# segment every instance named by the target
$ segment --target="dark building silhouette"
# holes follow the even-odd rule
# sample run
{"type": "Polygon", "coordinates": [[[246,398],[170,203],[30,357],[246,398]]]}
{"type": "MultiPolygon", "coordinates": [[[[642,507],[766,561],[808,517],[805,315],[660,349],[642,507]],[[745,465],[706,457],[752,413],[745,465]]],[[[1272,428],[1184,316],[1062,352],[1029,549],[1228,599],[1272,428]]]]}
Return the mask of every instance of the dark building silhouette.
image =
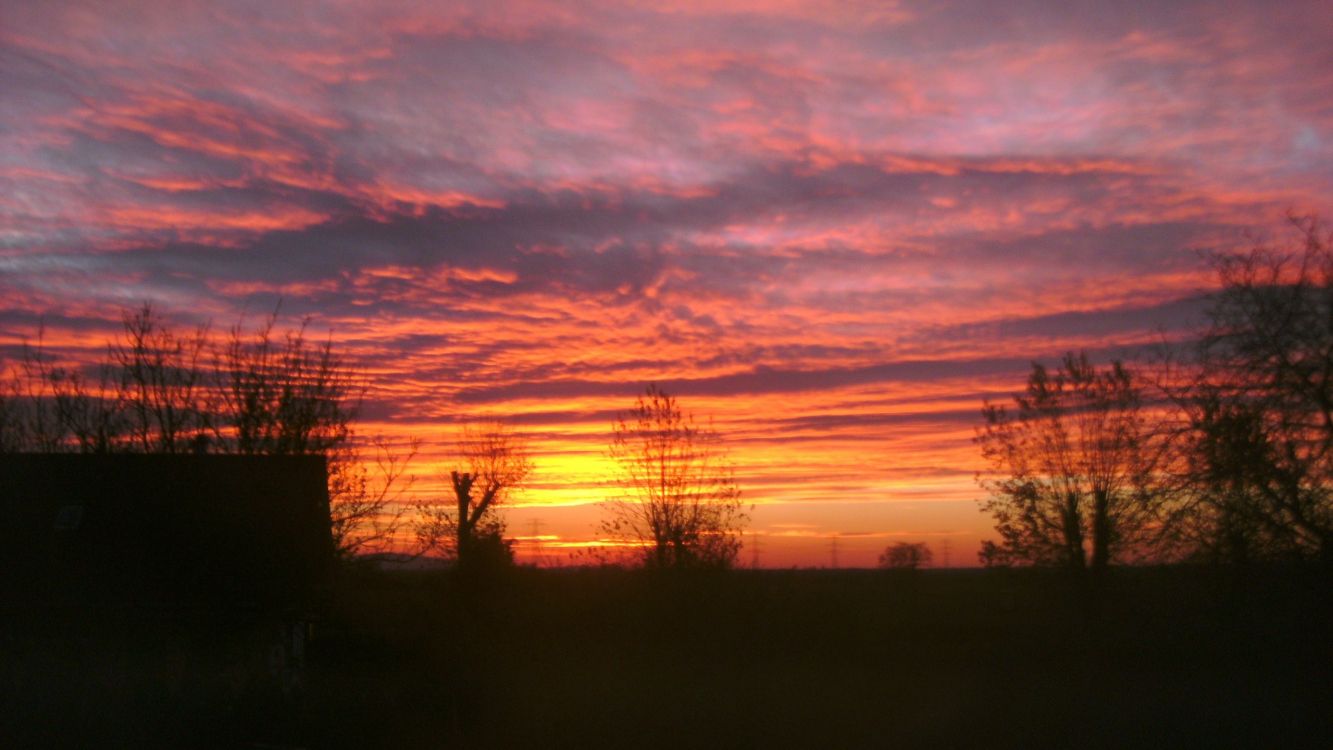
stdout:
{"type": "Polygon", "coordinates": [[[0,548],[0,596],[16,607],[123,605],[160,608],[213,606],[274,611],[303,609],[328,584],[333,560],[325,460],[317,456],[11,454],[0,456],[0,523],[8,532],[0,548]]]}

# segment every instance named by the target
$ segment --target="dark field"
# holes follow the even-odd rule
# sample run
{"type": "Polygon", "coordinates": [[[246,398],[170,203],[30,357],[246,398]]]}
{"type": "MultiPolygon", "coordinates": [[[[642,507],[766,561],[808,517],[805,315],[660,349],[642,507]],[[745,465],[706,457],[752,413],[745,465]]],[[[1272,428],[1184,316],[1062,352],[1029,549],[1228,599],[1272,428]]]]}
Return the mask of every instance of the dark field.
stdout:
{"type": "Polygon", "coordinates": [[[343,576],[310,644],[304,689],[284,698],[263,657],[266,626],[213,613],[187,617],[123,613],[8,614],[4,642],[3,745],[370,747],[602,746],[651,747],[953,747],[1002,746],[1134,747],[1333,747],[1333,610],[1325,576],[1305,572],[1118,569],[1095,593],[1059,575],[1033,571],[933,571],[903,575],[866,571],[772,571],[677,577],[609,570],[517,571],[505,578],[465,584],[438,573],[348,573],[343,576]]]}

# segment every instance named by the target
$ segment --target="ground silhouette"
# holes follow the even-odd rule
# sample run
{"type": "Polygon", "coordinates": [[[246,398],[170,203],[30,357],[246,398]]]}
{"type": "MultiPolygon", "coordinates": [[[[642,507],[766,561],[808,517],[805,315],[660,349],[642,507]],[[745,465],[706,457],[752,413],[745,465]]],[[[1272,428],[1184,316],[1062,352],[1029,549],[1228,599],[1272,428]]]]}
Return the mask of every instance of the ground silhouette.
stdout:
{"type": "Polygon", "coordinates": [[[5,640],[4,662],[17,674],[6,685],[36,685],[4,699],[29,736],[177,741],[319,747],[746,746],[1326,746],[1333,737],[1333,699],[1327,691],[1332,618],[1326,577],[1298,569],[1151,568],[1111,570],[1095,594],[1059,572],[1038,570],[925,571],[907,578],[880,571],[733,571],[515,570],[484,582],[433,572],[344,571],[310,648],[304,692],[288,699],[259,679],[236,685],[226,632],[186,643],[168,633],[98,630],[94,644],[119,639],[117,649],[69,649],[65,636],[42,632],[5,640]]]}

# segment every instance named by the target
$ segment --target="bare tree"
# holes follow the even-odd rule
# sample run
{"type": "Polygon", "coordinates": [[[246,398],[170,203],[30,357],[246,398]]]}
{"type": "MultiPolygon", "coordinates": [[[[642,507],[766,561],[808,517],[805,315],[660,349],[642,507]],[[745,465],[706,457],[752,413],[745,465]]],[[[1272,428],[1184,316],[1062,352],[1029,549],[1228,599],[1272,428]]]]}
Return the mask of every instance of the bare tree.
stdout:
{"type": "Polygon", "coordinates": [[[1221,285],[1209,311],[1210,325],[1199,342],[1194,378],[1176,394],[1189,428],[1180,456],[1189,484],[1189,512],[1182,516],[1182,529],[1205,557],[1233,561],[1256,559],[1333,559],[1333,236],[1323,233],[1315,218],[1291,218],[1301,240],[1296,248],[1259,245],[1242,254],[1217,256],[1213,260],[1221,285]]]}
{"type": "Polygon", "coordinates": [[[122,448],[126,422],[115,370],[110,361],[109,349],[107,359],[94,366],[60,365],[45,349],[45,325],[39,327],[34,342],[24,341],[18,363],[0,370],[0,452],[36,451],[41,452],[79,451],[104,453],[122,448]]]}
{"type": "Polygon", "coordinates": [[[331,532],[340,555],[351,556],[393,542],[402,517],[402,495],[412,481],[405,471],[417,448],[411,441],[405,453],[394,452],[385,440],[354,441],[352,427],[360,398],[356,374],[333,350],[331,340],[316,346],[306,336],[308,320],[288,332],[276,333],[277,312],[249,333],[238,323],[221,343],[209,337],[206,325],[180,336],[150,303],[122,314],[123,333],[108,345],[106,359],[94,371],[56,365],[43,349],[43,329],[39,329],[35,344],[24,343],[22,358],[5,371],[0,403],[0,451],[134,451],[166,453],[217,451],[257,455],[322,455],[328,460],[331,532]],[[211,355],[213,368],[204,366],[211,355]]]}
{"type": "Polygon", "coordinates": [[[174,453],[196,449],[199,441],[206,438],[210,409],[210,391],[204,364],[208,341],[207,326],[200,326],[191,335],[179,336],[166,324],[153,306],[146,303],[138,309],[124,312],[122,336],[110,346],[111,362],[120,374],[119,399],[126,416],[128,433],[132,447],[143,452],[174,453]]]}
{"type": "Polygon", "coordinates": [[[607,515],[601,526],[603,532],[617,539],[642,545],[644,562],[648,567],[732,567],[741,546],[741,532],[749,517],[740,502],[740,492],[716,431],[696,426],[693,417],[682,412],[675,398],[650,385],[629,414],[621,416],[613,427],[613,436],[608,453],[618,469],[617,481],[626,496],[606,503],[607,515]]]}
{"type": "Polygon", "coordinates": [[[25,409],[26,401],[20,367],[6,362],[0,372],[0,436],[0,453],[22,452],[27,446],[27,434],[25,409]]]}
{"type": "Polygon", "coordinates": [[[933,558],[932,552],[925,543],[898,542],[887,547],[878,560],[880,568],[895,570],[915,570],[923,566],[928,566],[933,558]]]}
{"type": "Polygon", "coordinates": [[[0,377],[5,378],[0,391],[0,454],[18,452],[23,448],[21,401],[10,389],[12,373],[7,370],[0,371],[0,377]]]}
{"type": "Polygon", "coordinates": [[[78,451],[86,453],[109,453],[120,449],[126,429],[125,415],[121,404],[117,401],[113,369],[108,361],[96,366],[96,379],[90,379],[79,370],[71,368],[53,368],[48,373],[57,419],[63,430],[70,434],[78,451]]]}
{"type": "Polygon", "coordinates": [[[496,511],[520,489],[531,473],[532,467],[526,439],[499,421],[464,427],[458,443],[459,456],[465,469],[451,471],[449,477],[455,503],[454,507],[424,504],[420,506],[421,518],[417,531],[418,545],[421,550],[441,549],[453,553],[460,568],[513,561],[509,544],[504,538],[504,522],[496,511]]]}
{"type": "Polygon", "coordinates": [[[336,548],[344,558],[393,542],[402,517],[402,494],[412,482],[405,469],[415,453],[415,441],[404,454],[391,451],[387,442],[376,439],[362,446],[352,439],[352,422],[357,412],[355,374],[333,351],[331,341],[317,347],[308,343],[305,324],[278,337],[274,334],[277,312],[249,335],[237,324],[222,345],[209,338],[206,325],[185,336],[178,335],[150,303],[122,315],[122,335],[108,345],[106,359],[92,371],[58,365],[43,349],[43,329],[39,329],[35,344],[24,343],[21,360],[4,370],[0,399],[0,451],[134,451],[166,453],[217,451],[269,455],[296,454],[323,455],[328,461],[331,531],[336,548]],[[215,367],[206,369],[203,362],[211,354],[215,367]]]}
{"type": "Polygon", "coordinates": [[[403,498],[414,482],[414,477],[406,473],[408,466],[417,453],[420,444],[414,439],[400,450],[382,438],[370,440],[369,448],[374,458],[367,460],[364,451],[356,448],[354,439],[333,448],[328,455],[329,486],[331,529],[335,549],[341,558],[347,559],[372,551],[380,551],[392,545],[401,526],[404,513],[403,498]]]}
{"type": "Polygon", "coordinates": [[[1136,376],[1117,362],[1101,373],[1082,355],[1069,354],[1054,375],[1035,362],[1024,394],[1015,397],[1013,410],[989,403],[982,408],[985,422],[976,439],[990,466],[978,479],[991,496],[982,502],[982,510],[993,515],[1001,541],[982,550],[989,565],[1010,562],[1060,565],[1082,570],[1090,564],[1096,570],[1155,541],[1161,498],[1151,490],[1156,451],[1145,423],[1136,376]]]}
{"type": "Polygon", "coordinates": [[[285,455],[296,454],[333,454],[348,440],[360,399],[354,371],[333,351],[331,338],[320,345],[312,345],[306,335],[309,320],[277,337],[274,332],[277,316],[276,311],[248,336],[239,323],[231,328],[225,342],[215,351],[214,362],[219,398],[219,420],[215,435],[225,450],[243,454],[285,455]]]}
{"type": "Polygon", "coordinates": [[[409,441],[402,453],[383,438],[357,441],[352,426],[358,412],[361,396],[357,373],[334,350],[331,337],[316,345],[307,336],[309,319],[284,332],[277,332],[277,310],[249,333],[238,322],[214,352],[214,370],[218,393],[214,435],[219,450],[250,455],[321,455],[327,458],[331,527],[335,548],[343,559],[393,546],[404,515],[403,496],[414,481],[405,471],[419,448],[416,440],[409,441]]]}
{"type": "Polygon", "coordinates": [[[0,428],[4,429],[0,437],[0,446],[9,451],[28,451],[51,452],[65,450],[68,434],[60,420],[51,388],[51,366],[44,348],[44,326],[39,326],[35,343],[25,340],[22,345],[20,358],[7,372],[4,401],[0,411],[0,428]]]}

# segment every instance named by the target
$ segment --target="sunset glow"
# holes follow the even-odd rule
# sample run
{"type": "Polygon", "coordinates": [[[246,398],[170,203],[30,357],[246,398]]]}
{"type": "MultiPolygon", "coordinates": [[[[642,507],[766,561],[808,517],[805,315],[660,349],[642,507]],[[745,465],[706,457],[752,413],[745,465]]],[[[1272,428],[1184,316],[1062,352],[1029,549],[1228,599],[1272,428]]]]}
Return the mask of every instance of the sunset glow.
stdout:
{"type": "Polygon", "coordinates": [[[972,441],[983,399],[1003,399],[1020,387],[1030,362],[1085,348],[1099,362],[1190,331],[1214,282],[1200,255],[1280,237],[1286,211],[1325,213],[1333,206],[1333,3],[1148,3],[1132,12],[1040,2],[361,2],[93,3],[0,3],[0,354],[8,363],[43,323],[46,347],[67,361],[96,361],[127,307],[150,301],[181,325],[259,320],[275,308],[331,338],[368,379],[359,433],[421,439],[413,495],[443,498],[459,424],[499,416],[533,439],[535,475],[506,516],[522,560],[568,561],[569,550],[600,545],[598,503],[616,494],[605,452],[614,417],[653,381],[725,436],[752,519],[741,564],[869,566],[892,541],[926,541],[939,564],[972,565],[991,522],[978,511],[980,457],[972,441]]]}

